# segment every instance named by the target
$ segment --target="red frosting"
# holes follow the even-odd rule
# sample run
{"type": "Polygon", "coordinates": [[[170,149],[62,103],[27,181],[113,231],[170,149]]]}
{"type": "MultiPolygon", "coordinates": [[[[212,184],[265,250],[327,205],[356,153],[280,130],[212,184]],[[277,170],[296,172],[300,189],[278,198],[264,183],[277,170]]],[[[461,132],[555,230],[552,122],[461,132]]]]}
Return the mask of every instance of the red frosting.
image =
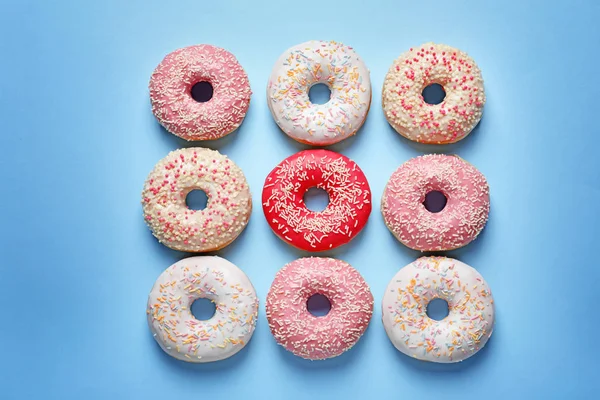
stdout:
{"type": "Polygon", "coordinates": [[[328,150],[314,149],[299,152],[282,161],[266,178],[262,196],[263,208],[266,219],[275,233],[283,240],[300,249],[308,251],[322,251],[335,248],[347,243],[358,234],[365,225],[371,211],[371,192],[365,175],[355,162],[340,154],[328,150]],[[312,187],[324,189],[329,194],[329,203],[326,209],[320,212],[314,212],[306,208],[303,199],[305,192],[312,187]]]}

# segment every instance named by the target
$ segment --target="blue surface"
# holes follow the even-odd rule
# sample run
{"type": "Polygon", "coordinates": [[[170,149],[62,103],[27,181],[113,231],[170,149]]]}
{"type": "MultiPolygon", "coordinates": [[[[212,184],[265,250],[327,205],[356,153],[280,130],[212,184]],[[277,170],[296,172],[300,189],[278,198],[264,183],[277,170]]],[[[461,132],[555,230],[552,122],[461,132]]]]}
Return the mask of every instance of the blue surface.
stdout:
{"type": "Polygon", "coordinates": [[[188,398],[233,399],[441,398],[448,399],[590,399],[597,396],[599,270],[598,259],[600,184],[600,163],[595,144],[599,137],[597,101],[599,87],[600,5],[595,1],[463,1],[388,1],[304,2],[264,1],[152,1],[148,0],[52,1],[3,0],[0,13],[1,211],[0,251],[1,349],[0,399],[171,399],[188,398]],[[248,227],[240,238],[219,254],[241,267],[252,279],[262,303],[256,333],[245,351],[226,361],[204,365],[189,365],[167,357],[152,340],[145,321],[146,296],[161,271],[185,255],[158,245],[142,221],[139,198],[144,179],[155,163],[171,150],[188,145],[161,129],[151,114],[147,86],[151,71],[170,50],[196,43],[210,43],[232,50],[248,73],[254,93],[247,118],[238,133],[205,145],[229,155],[246,172],[256,204],[248,227]],[[331,148],[356,160],[368,177],[374,194],[374,209],[366,229],[350,244],[327,254],[351,262],[370,284],[376,301],[375,315],[365,336],[353,350],[336,359],[313,363],[296,358],[274,344],[265,318],[264,300],[277,269],[301,255],[275,237],[268,227],[258,201],[265,176],[279,161],[303,148],[278,131],[266,105],[265,88],[273,63],[284,49],[308,39],[334,39],[354,46],[372,71],[373,103],[367,122],[357,136],[331,148]],[[485,173],[491,186],[492,210],[489,223],[479,239],[462,250],[447,253],[477,268],[490,284],[496,301],[497,323],[491,342],[476,356],[458,365],[425,364],[405,357],[392,347],[382,327],[380,299],[391,276],[419,255],[397,243],[384,226],[378,205],[387,179],[400,163],[420,154],[439,150],[460,155],[485,173]],[[388,126],[382,113],[380,97],[384,76],[393,59],[408,48],[432,39],[467,50],[483,70],[487,97],[483,121],[465,141],[445,147],[418,146],[403,139],[388,126]]]}

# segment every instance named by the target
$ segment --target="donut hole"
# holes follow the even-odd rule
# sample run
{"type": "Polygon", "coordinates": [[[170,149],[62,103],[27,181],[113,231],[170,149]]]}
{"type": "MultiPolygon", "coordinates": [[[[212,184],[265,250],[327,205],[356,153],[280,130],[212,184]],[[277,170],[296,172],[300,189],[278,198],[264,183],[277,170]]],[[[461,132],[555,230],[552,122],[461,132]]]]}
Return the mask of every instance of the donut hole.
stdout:
{"type": "Polygon", "coordinates": [[[191,306],[191,313],[197,320],[204,321],[211,319],[215,315],[216,311],[216,307],[215,303],[211,300],[207,298],[201,298],[194,301],[191,306]]]}
{"type": "Polygon", "coordinates": [[[189,209],[194,210],[203,210],[207,207],[208,199],[206,192],[199,190],[193,190],[188,193],[186,197],[186,204],[189,209]]]}
{"type": "Polygon", "coordinates": [[[424,201],[422,203],[427,210],[432,213],[438,213],[442,211],[445,207],[447,203],[447,198],[442,192],[438,191],[431,191],[426,194],[424,201]]]}
{"type": "Polygon", "coordinates": [[[316,187],[311,187],[306,191],[304,195],[303,200],[307,209],[314,212],[321,212],[326,209],[329,203],[329,197],[328,193],[324,189],[316,187]]]}
{"type": "Polygon", "coordinates": [[[310,88],[308,94],[311,103],[316,104],[324,104],[330,101],[331,97],[331,91],[329,87],[325,84],[321,83],[317,83],[310,88]]]}
{"type": "Polygon", "coordinates": [[[318,317],[326,316],[329,312],[331,308],[331,304],[329,300],[324,294],[316,293],[308,298],[306,305],[307,305],[307,309],[313,316],[318,317]]]}
{"type": "Polygon", "coordinates": [[[191,89],[191,95],[193,99],[197,102],[202,103],[207,102],[212,99],[213,95],[213,87],[211,83],[206,81],[201,81],[193,85],[191,89]]]}
{"type": "Polygon", "coordinates": [[[448,316],[449,312],[448,304],[446,300],[439,298],[435,298],[428,303],[426,312],[428,317],[439,322],[448,316]]]}
{"type": "Polygon", "coordinates": [[[443,86],[437,83],[433,83],[425,87],[422,91],[422,96],[424,100],[427,104],[434,105],[440,104],[445,98],[446,94],[444,90],[443,86]]]}

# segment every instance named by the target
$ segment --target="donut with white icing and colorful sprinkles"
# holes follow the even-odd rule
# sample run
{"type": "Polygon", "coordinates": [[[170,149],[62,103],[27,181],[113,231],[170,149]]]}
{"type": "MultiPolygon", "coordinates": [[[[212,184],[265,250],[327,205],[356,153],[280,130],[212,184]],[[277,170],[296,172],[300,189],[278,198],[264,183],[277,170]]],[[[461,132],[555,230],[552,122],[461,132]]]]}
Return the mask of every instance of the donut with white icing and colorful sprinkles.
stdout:
{"type": "Polygon", "coordinates": [[[228,358],[240,351],[250,341],[255,328],[258,310],[258,300],[253,286],[248,278],[240,269],[230,262],[220,257],[198,256],[181,260],[165,270],[156,281],[148,297],[147,316],[149,327],[155,339],[163,350],[172,357],[188,362],[201,363],[216,361],[228,358]],[[197,320],[191,312],[191,307],[196,299],[210,299],[215,305],[215,315],[206,321],[197,320]]]}
{"type": "Polygon", "coordinates": [[[236,130],[242,123],[250,104],[251,91],[247,75],[233,54],[219,47],[204,44],[182,48],[168,54],[153,72],[149,86],[152,111],[159,122],[167,131],[188,141],[209,140],[220,138],[236,130]],[[207,101],[197,102],[192,95],[194,85],[206,81],[212,88],[212,96],[207,101]]]}
{"type": "Polygon", "coordinates": [[[385,78],[382,94],[382,103],[385,116],[392,127],[399,133],[410,140],[422,143],[444,144],[456,142],[466,137],[480,121],[486,99],[481,71],[471,57],[461,50],[442,44],[427,43],[419,47],[412,48],[394,61],[385,78]],[[427,104],[422,95],[423,89],[432,84],[440,84],[445,92],[445,99],[439,104],[427,104]]]}
{"type": "Polygon", "coordinates": [[[481,275],[473,268],[457,260],[443,257],[422,257],[403,268],[392,278],[384,294],[382,306],[382,317],[385,330],[393,345],[404,354],[422,360],[440,363],[450,363],[462,361],[470,357],[483,348],[492,334],[494,326],[494,302],[490,288],[481,275]],[[439,321],[430,318],[427,314],[427,304],[437,298],[445,300],[448,304],[449,316],[439,321]]]}
{"type": "Polygon", "coordinates": [[[357,270],[344,261],[328,258],[311,257],[298,259],[284,266],[276,275],[266,300],[266,312],[269,325],[276,342],[292,353],[305,359],[318,360],[336,357],[354,346],[366,330],[373,312],[373,297],[367,284],[357,270]],[[315,294],[321,294],[329,300],[331,308],[327,315],[319,317],[313,315],[308,311],[307,300],[315,294]]]}
{"type": "Polygon", "coordinates": [[[299,152],[285,159],[267,176],[262,193],[263,211],[268,222],[275,234],[287,243],[300,249],[315,252],[332,249],[347,243],[357,235],[366,224],[372,208],[370,187],[364,174],[355,162],[340,154],[322,149],[314,149],[299,152]],[[320,188],[326,191],[329,197],[329,203],[323,211],[315,212],[308,209],[304,203],[303,196],[312,187],[320,188]]]}
{"type": "Polygon", "coordinates": [[[386,225],[400,242],[413,249],[423,251],[444,251],[463,247],[475,239],[486,225],[490,208],[489,187],[485,176],[469,163],[456,156],[434,154],[414,158],[401,165],[392,175],[385,188],[381,203],[381,209],[386,225]],[[448,199],[445,207],[438,213],[428,211],[424,205],[426,194],[434,191],[440,192],[448,199]]]}
{"type": "Polygon", "coordinates": [[[225,156],[214,150],[203,148],[187,148],[174,151],[158,162],[146,180],[142,193],[142,204],[145,221],[156,238],[165,245],[176,250],[192,252],[205,252],[219,250],[233,241],[245,228],[249,219],[252,207],[251,196],[248,184],[242,171],[237,165],[225,156]],[[201,190],[205,192],[208,199],[206,207],[202,210],[194,210],[187,207],[186,196],[193,190],[201,190]]]}
{"type": "Polygon", "coordinates": [[[363,124],[369,111],[371,100],[371,88],[369,71],[361,58],[351,47],[331,41],[310,41],[292,47],[284,52],[276,62],[269,80],[267,90],[267,101],[272,114],[279,127],[290,137],[300,142],[313,145],[330,145],[355,134],[363,124]],[[315,104],[310,101],[308,93],[311,87],[317,84],[326,84],[331,92],[330,100],[324,104],[315,104]]]}

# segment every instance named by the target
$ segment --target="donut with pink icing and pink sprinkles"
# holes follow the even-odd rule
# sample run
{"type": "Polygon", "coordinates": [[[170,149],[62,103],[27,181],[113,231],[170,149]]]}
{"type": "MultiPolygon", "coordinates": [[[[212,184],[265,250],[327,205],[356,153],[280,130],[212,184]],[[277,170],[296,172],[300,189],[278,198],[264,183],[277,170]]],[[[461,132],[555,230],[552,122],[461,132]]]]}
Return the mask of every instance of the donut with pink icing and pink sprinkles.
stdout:
{"type": "Polygon", "coordinates": [[[413,249],[423,251],[447,251],[465,246],[477,237],[487,223],[490,206],[489,187],[485,176],[469,163],[456,156],[435,154],[417,157],[406,162],[393,173],[384,190],[381,203],[381,209],[386,225],[400,242],[413,249]],[[427,194],[433,191],[441,192],[447,199],[445,207],[439,212],[429,212],[424,203],[427,194]]]}
{"type": "Polygon", "coordinates": [[[423,143],[443,144],[456,142],[466,137],[480,121],[486,99],[481,71],[471,57],[461,50],[442,44],[427,43],[421,46],[410,49],[394,61],[385,78],[382,94],[382,104],[385,116],[392,127],[399,133],[410,140],[423,143]],[[439,84],[444,88],[445,99],[439,104],[429,104],[423,99],[422,90],[432,84],[439,84]]]}
{"type": "Polygon", "coordinates": [[[276,275],[266,300],[266,312],[270,329],[277,343],[297,356],[312,360],[319,360],[336,357],[354,346],[366,330],[373,314],[373,297],[367,284],[359,273],[345,261],[329,258],[312,257],[298,259],[284,266],[276,275]],[[325,295],[332,307],[327,315],[319,317],[312,315],[308,310],[307,301],[314,294],[325,295]]]}
{"type": "Polygon", "coordinates": [[[242,123],[250,104],[251,91],[247,75],[233,54],[219,47],[203,44],[179,49],[167,55],[152,74],[149,86],[152,111],[159,122],[167,131],[188,141],[209,140],[221,138],[237,129],[242,123]],[[206,102],[197,102],[192,96],[192,88],[199,82],[205,82],[212,86],[212,96],[206,102]]]}

